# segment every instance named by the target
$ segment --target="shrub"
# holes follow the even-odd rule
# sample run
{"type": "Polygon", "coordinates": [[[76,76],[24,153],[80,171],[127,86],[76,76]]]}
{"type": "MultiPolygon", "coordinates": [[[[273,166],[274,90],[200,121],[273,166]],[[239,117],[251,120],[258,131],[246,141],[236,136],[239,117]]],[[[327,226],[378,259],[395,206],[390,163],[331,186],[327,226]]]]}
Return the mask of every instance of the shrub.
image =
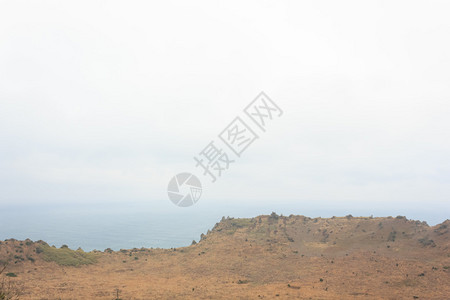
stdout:
{"type": "Polygon", "coordinates": [[[434,247],[436,246],[433,240],[430,239],[426,237],[424,238],[419,239],[419,242],[424,246],[429,246],[434,247]]]}
{"type": "Polygon", "coordinates": [[[394,231],[390,232],[390,233],[387,240],[388,241],[394,242],[395,241],[397,232],[395,231],[394,231]]]}
{"type": "Polygon", "coordinates": [[[236,282],[239,284],[245,284],[249,282],[248,280],[240,280],[240,279],[236,282]]]}

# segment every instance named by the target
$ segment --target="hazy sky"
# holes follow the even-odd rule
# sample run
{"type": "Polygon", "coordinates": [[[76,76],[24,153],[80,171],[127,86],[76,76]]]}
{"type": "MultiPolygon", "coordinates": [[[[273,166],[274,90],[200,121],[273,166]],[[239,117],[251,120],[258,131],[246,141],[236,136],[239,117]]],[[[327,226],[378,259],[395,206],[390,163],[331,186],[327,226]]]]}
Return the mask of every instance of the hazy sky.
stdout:
{"type": "Polygon", "coordinates": [[[449,214],[450,202],[450,3],[445,1],[207,1],[0,1],[0,204],[144,201],[156,207],[171,205],[166,190],[170,177],[182,171],[197,172],[205,187],[200,203],[298,203],[318,208],[330,205],[346,207],[412,207],[449,214]],[[284,110],[284,115],[269,125],[267,131],[213,184],[196,169],[193,158],[231,122],[260,91],[264,91],[284,110]]]}

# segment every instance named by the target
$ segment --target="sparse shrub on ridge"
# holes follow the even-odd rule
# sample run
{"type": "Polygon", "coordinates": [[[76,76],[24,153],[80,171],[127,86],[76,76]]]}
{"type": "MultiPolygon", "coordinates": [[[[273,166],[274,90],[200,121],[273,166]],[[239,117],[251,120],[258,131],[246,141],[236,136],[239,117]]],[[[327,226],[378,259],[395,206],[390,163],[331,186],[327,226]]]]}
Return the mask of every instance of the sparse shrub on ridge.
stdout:
{"type": "Polygon", "coordinates": [[[270,216],[270,218],[275,219],[273,220],[278,220],[279,216],[274,212],[272,212],[270,216]]]}

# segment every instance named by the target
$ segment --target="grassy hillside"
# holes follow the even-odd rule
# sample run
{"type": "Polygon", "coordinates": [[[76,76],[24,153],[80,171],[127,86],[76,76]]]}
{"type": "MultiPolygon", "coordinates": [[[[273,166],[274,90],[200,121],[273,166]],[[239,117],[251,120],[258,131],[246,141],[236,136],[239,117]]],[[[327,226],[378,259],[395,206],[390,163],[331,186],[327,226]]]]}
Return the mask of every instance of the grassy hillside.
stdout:
{"type": "Polygon", "coordinates": [[[36,248],[36,253],[41,254],[42,258],[46,261],[52,261],[62,266],[77,266],[95,263],[97,260],[98,255],[94,253],[87,253],[80,249],[75,251],[70,249],[66,246],[60,247],[62,248],[51,247],[47,245],[41,245],[36,248]]]}

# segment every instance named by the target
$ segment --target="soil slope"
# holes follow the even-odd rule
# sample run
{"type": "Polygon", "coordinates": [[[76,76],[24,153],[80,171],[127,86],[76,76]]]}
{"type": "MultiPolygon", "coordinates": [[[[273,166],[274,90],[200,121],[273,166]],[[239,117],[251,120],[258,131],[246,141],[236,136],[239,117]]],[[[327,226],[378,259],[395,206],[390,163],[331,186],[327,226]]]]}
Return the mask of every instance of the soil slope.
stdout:
{"type": "Polygon", "coordinates": [[[81,250],[57,249],[42,242],[7,240],[0,243],[0,261],[9,262],[0,278],[13,284],[22,291],[21,299],[116,299],[118,293],[120,299],[357,299],[450,299],[450,220],[431,228],[424,222],[409,220],[404,217],[389,218],[356,217],[310,218],[303,216],[280,217],[274,213],[269,216],[261,216],[249,219],[224,218],[195,244],[186,247],[170,249],[136,249],[116,251],[109,250],[86,253],[81,250]]]}

